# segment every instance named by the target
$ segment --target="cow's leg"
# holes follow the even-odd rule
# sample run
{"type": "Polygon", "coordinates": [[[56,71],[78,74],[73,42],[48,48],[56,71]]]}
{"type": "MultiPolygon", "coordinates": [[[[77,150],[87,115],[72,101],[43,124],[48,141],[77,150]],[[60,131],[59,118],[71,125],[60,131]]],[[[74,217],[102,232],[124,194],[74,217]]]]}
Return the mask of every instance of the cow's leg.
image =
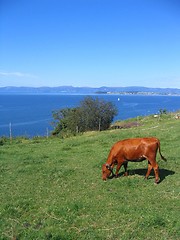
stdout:
{"type": "Polygon", "coordinates": [[[116,174],[115,172],[116,177],[118,177],[118,173],[123,163],[124,162],[118,162],[117,165],[116,170],[116,174]]]}
{"type": "Polygon", "coordinates": [[[157,163],[156,163],[155,167],[153,167],[155,175],[155,183],[158,184],[160,180],[159,175],[159,167],[157,163]]]}
{"type": "Polygon", "coordinates": [[[159,175],[159,167],[155,159],[151,160],[149,158],[149,162],[150,162],[152,167],[154,171],[155,177],[155,183],[158,184],[160,180],[159,175]]]}
{"type": "Polygon", "coordinates": [[[148,178],[151,172],[152,168],[152,166],[148,160],[148,169],[146,174],[145,179],[149,179],[148,178]]]}
{"type": "Polygon", "coordinates": [[[124,176],[128,176],[127,168],[128,162],[126,162],[123,164],[124,166],[125,171],[124,176]]]}

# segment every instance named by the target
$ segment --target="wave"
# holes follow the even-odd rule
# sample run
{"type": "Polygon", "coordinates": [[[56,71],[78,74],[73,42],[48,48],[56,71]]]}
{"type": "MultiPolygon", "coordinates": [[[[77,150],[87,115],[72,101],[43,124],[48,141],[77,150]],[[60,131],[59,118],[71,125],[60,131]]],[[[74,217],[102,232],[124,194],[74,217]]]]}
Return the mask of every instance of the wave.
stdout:
{"type": "Polygon", "coordinates": [[[139,103],[123,103],[123,106],[130,107],[135,107],[139,105],[139,103]]]}
{"type": "Polygon", "coordinates": [[[12,128],[14,126],[15,127],[20,126],[24,126],[38,124],[44,122],[45,123],[53,120],[51,118],[47,118],[45,119],[37,120],[22,122],[15,123],[11,122],[12,123],[7,124],[0,124],[0,128],[5,128],[9,127],[10,124],[11,124],[12,128]]]}

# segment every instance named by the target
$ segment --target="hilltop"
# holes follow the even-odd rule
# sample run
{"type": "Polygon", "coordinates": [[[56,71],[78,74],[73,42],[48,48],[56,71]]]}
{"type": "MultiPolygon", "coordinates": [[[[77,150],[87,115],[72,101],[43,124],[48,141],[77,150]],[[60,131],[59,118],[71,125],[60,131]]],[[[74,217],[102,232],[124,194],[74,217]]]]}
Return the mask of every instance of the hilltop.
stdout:
{"type": "Polygon", "coordinates": [[[180,178],[179,174],[180,169],[179,158],[180,147],[179,143],[180,133],[180,120],[175,118],[176,114],[164,114],[156,118],[149,116],[138,119],[139,125],[135,127],[97,132],[88,132],[84,134],[64,139],[56,138],[35,138],[31,139],[21,138],[14,138],[11,142],[7,139],[2,139],[0,146],[0,174],[1,186],[0,197],[1,201],[0,210],[0,239],[27,239],[31,240],[52,239],[77,239],[81,240],[88,239],[92,240],[99,239],[107,240],[112,239],[152,239],[156,240],[173,239],[180,239],[179,201],[179,184],[180,178]],[[161,140],[161,152],[167,158],[167,162],[161,161],[158,153],[157,159],[160,169],[161,184],[154,186],[154,173],[151,174],[149,180],[143,180],[147,170],[147,161],[139,163],[129,163],[129,177],[123,177],[123,167],[120,171],[120,176],[103,182],[101,178],[101,166],[106,160],[110,149],[113,143],[124,138],[155,136],[161,140]]]}

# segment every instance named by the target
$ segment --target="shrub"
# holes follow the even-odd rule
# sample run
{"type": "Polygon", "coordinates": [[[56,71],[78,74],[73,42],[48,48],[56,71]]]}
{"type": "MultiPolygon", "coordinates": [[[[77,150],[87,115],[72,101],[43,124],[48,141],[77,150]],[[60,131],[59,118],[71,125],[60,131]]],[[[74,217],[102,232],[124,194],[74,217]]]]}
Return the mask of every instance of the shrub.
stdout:
{"type": "Polygon", "coordinates": [[[75,108],[67,108],[55,111],[53,111],[54,125],[55,126],[54,130],[51,134],[56,135],[62,133],[69,132],[74,135],[81,132],[92,131],[96,130],[95,131],[99,130],[99,131],[108,129],[114,117],[117,113],[117,108],[110,102],[108,102],[104,100],[99,100],[98,98],[86,97],[80,104],[80,106],[75,108]]]}

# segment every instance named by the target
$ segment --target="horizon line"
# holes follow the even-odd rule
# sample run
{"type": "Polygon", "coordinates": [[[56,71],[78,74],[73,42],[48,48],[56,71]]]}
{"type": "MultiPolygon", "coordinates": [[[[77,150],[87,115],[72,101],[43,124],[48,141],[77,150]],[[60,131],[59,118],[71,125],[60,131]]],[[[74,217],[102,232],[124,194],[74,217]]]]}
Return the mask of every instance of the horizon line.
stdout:
{"type": "Polygon", "coordinates": [[[135,86],[104,86],[96,87],[84,86],[80,86],[64,85],[60,85],[58,86],[37,86],[39,87],[33,86],[0,86],[0,88],[31,88],[35,89],[42,88],[58,88],[62,87],[67,88],[67,87],[76,88],[88,88],[92,89],[107,88],[144,88],[151,89],[149,88],[154,89],[179,89],[180,91],[180,88],[176,87],[150,87],[134,85],[135,86]]]}

